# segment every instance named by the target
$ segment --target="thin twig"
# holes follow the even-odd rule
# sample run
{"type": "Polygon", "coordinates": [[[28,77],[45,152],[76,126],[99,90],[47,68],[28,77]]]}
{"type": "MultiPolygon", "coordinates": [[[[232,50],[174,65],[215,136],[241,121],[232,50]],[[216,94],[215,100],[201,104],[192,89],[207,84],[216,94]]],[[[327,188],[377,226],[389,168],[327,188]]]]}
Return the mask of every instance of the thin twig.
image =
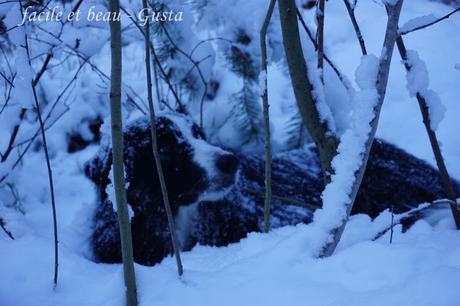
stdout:
{"type": "MultiPolygon", "coordinates": [[[[36,91],[36,85],[35,80],[39,80],[42,73],[36,77],[36,78],[32,80],[30,85],[32,89],[33,95],[37,116],[39,122],[41,133],[47,168],[50,191],[52,210],[53,221],[54,243],[54,274],[53,278],[54,288],[56,288],[58,279],[59,254],[58,247],[58,238],[57,221],[56,206],[53,177],[49,154],[45,130],[44,123],[41,114],[40,107],[36,91]]],[[[28,65],[32,68],[31,58],[29,46],[28,41],[28,37],[25,29],[25,48],[28,60],[28,65]]],[[[21,3],[19,7],[22,15],[22,4],[21,3]]],[[[47,64],[48,66],[49,58],[44,65],[46,68],[47,64]]]]}
{"type": "Polygon", "coordinates": [[[148,102],[150,117],[150,127],[152,146],[152,151],[157,169],[157,173],[159,178],[163,200],[167,216],[170,233],[179,276],[183,275],[183,269],[177,237],[174,220],[169,199],[160,157],[158,150],[155,109],[154,111],[152,88],[152,81],[150,63],[150,25],[147,14],[147,0],[142,0],[144,12],[144,17],[146,18],[146,22],[144,26],[145,54],[145,61],[147,81],[147,86],[148,102]]]}
{"type": "Polygon", "coordinates": [[[323,83],[324,83],[323,74],[323,70],[324,48],[324,29],[325,7],[325,0],[318,0],[317,5],[316,15],[317,25],[317,31],[316,40],[317,44],[318,58],[317,67],[319,70],[320,77],[323,83]]]}
{"type": "Polygon", "coordinates": [[[6,234],[9,237],[13,240],[15,240],[15,239],[11,232],[6,228],[4,220],[0,217],[0,226],[6,234]]]}
{"type": "Polygon", "coordinates": [[[37,115],[39,121],[41,133],[45,155],[48,174],[51,197],[52,210],[53,218],[54,243],[54,260],[55,258],[54,265],[54,285],[56,288],[58,277],[58,238],[57,225],[56,204],[55,199],[53,178],[48,149],[45,132],[44,123],[40,112],[40,108],[34,84],[31,84],[33,93],[34,99],[37,115]]]}
{"type": "Polygon", "coordinates": [[[48,52],[46,57],[43,63],[41,68],[37,73],[33,81],[34,86],[36,86],[38,83],[43,74],[46,70],[49,63],[53,55],[52,51],[48,52]]]}
{"type": "Polygon", "coordinates": [[[188,59],[197,70],[201,81],[204,87],[200,103],[200,128],[203,129],[203,116],[204,104],[205,98],[207,94],[207,83],[199,65],[199,61],[195,61],[192,57],[192,56],[188,54],[180,48],[179,48],[170,35],[163,23],[159,23],[162,27],[165,34],[172,45],[176,50],[188,59]]]}
{"type": "Polygon", "coordinates": [[[10,86],[14,88],[14,84],[9,80],[9,78],[0,71],[0,75],[4,78],[7,83],[9,83],[10,86]]]}
{"type": "Polygon", "coordinates": [[[363,55],[367,55],[367,52],[364,39],[363,38],[359,25],[358,25],[354,11],[354,7],[352,7],[348,0],[343,0],[350,18],[356,34],[358,40],[360,45],[361,50],[363,55]]]}
{"type": "MultiPolygon", "coordinates": [[[[324,58],[327,63],[328,63],[335,73],[349,94],[353,93],[355,91],[347,77],[342,73],[340,71],[337,67],[328,56],[324,53],[324,58]]],[[[310,30],[306,24],[299,10],[297,9],[296,8],[297,16],[305,32],[315,48],[316,50],[317,48],[317,44],[310,30]]]]}
{"type": "MultiPolygon", "coordinates": [[[[175,99],[178,106],[178,111],[182,113],[187,113],[187,111],[185,107],[182,103],[177,92],[174,87],[171,83],[167,75],[167,74],[162,66],[160,61],[151,41],[150,39],[150,49],[153,56],[155,62],[160,70],[161,75],[162,75],[164,80],[167,84],[169,89],[172,93],[175,99]]],[[[121,6],[120,8],[128,17],[135,26],[136,26],[143,36],[145,36],[144,30],[142,28],[137,22],[137,21],[126,9],[121,6]]]]}
{"type": "MultiPolygon", "coordinates": [[[[13,128],[13,130],[10,136],[9,142],[7,147],[5,151],[1,156],[1,162],[3,162],[7,159],[13,148],[15,143],[16,138],[18,134],[21,123],[25,116],[27,110],[26,108],[22,108],[20,113],[19,116],[19,121],[13,128]]],[[[38,83],[41,77],[46,70],[52,56],[52,53],[50,52],[45,59],[40,70],[39,71],[35,76],[32,82],[33,86],[35,87],[38,83]]]]}
{"type": "Polygon", "coordinates": [[[391,219],[390,236],[390,244],[392,243],[393,239],[393,234],[394,230],[393,232],[394,224],[394,206],[392,203],[391,208],[391,219]]]}

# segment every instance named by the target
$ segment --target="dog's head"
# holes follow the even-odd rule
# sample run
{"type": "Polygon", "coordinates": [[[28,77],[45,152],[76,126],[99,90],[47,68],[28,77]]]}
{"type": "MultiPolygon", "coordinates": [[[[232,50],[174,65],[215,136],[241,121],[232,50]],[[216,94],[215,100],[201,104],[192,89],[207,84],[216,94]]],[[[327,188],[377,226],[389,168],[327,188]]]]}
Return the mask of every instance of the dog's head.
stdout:
{"type": "MultiPolygon", "coordinates": [[[[195,124],[184,117],[176,115],[160,116],[156,122],[159,154],[168,191],[171,201],[177,205],[185,205],[193,203],[198,200],[212,198],[233,185],[238,165],[238,161],[235,156],[206,142],[200,128],[195,124]]],[[[126,159],[130,161],[126,164],[127,182],[141,185],[154,183],[157,190],[159,185],[156,166],[154,164],[150,139],[150,125],[147,119],[142,118],[129,125],[125,134],[126,159]]]]}
{"type": "MultiPolygon", "coordinates": [[[[199,201],[216,199],[224,196],[226,191],[234,184],[239,161],[231,154],[206,142],[199,127],[186,118],[179,115],[165,115],[157,118],[156,124],[159,154],[173,214],[177,217],[181,207],[187,209],[189,205],[199,201]]],[[[152,150],[150,123],[148,118],[141,118],[128,124],[124,130],[124,155],[128,203],[134,212],[131,223],[134,257],[136,262],[149,265],[158,262],[168,254],[172,252],[165,209],[163,204],[162,193],[152,150]]],[[[86,165],[86,174],[96,184],[99,195],[99,204],[96,208],[93,241],[95,257],[102,262],[119,262],[121,258],[118,224],[113,204],[109,195],[112,188],[107,188],[111,183],[110,172],[112,165],[112,156],[109,138],[106,134],[102,139],[101,152],[86,165]]]]}
{"type": "MultiPolygon", "coordinates": [[[[219,198],[234,184],[238,165],[238,159],[232,154],[206,142],[200,128],[185,117],[178,115],[165,115],[157,118],[156,123],[159,155],[171,204],[175,206],[181,206],[191,204],[199,200],[207,200],[219,198]]],[[[128,185],[128,202],[134,207],[138,203],[148,201],[155,202],[161,199],[161,191],[156,167],[152,152],[150,124],[148,118],[140,118],[128,124],[124,133],[124,151],[126,178],[128,185]]],[[[105,154],[100,154],[87,165],[86,174],[98,185],[102,199],[106,197],[105,188],[110,182],[109,175],[111,164],[111,158],[110,147],[105,147],[105,154]]]]}

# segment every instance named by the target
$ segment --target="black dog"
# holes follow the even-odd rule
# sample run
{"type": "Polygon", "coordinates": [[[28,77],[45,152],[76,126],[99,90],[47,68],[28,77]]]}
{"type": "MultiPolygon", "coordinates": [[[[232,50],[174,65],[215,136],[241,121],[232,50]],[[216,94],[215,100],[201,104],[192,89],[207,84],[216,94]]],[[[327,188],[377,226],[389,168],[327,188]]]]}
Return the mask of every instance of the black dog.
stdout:
{"type": "MultiPolygon", "coordinates": [[[[159,117],[157,121],[159,149],[173,212],[175,216],[182,250],[190,250],[196,243],[221,246],[238,241],[250,232],[260,230],[263,217],[264,162],[259,155],[247,156],[235,155],[207,143],[198,127],[187,119],[177,115],[159,117]]],[[[135,262],[152,266],[173,251],[159,184],[151,150],[149,123],[147,119],[140,119],[129,124],[124,133],[125,145],[125,161],[128,202],[134,214],[131,220],[135,262]]],[[[365,213],[374,217],[385,209],[392,207],[396,213],[407,211],[419,203],[444,197],[438,173],[426,163],[385,142],[375,141],[373,146],[365,175],[353,209],[353,213],[365,213]]],[[[313,209],[321,205],[321,194],[323,186],[316,149],[312,146],[276,155],[273,161],[273,199],[271,219],[274,227],[311,221],[313,209]]],[[[121,262],[121,256],[117,217],[106,190],[110,182],[111,157],[110,146],[103,146],[98,156],[88,163],[86,169],[87,176],[96,184],[99,200],[95,215],[95,225],[92,243],[96,260],[103,262],[121,262]]]]}
{"type": "MultiPolygon", "coordinates": [[[[207,199],[210,200],[221,197],[220,193],[234,184],[238,161],[235,156],[219,148],[210,145],[205,141],[199,127],[180,116],[169,117],[165,116],[157,119],[158,138],[160,155],[173,213],[177,216],[179,207],[207,199]]],[[[149,122],[147,118],[142,118],[128,125],[124,134],[126,182],[130,185],[127,189],[127,200],[134,214],[131,220],[134,251],[134,257],[137,262],[144,264],[154,264],[170,253],[172,249],[166,215],[162,199],[160,187],[151,149],[149,122]]],[[[97,157],[86,165],[86,173],[97,185],[99,201],[95,217],[95,229],[93,237],[94,250],[97,260],[104,262],[118,262],[121,258],[117,218],[111,202],[106,191],[107,186],[111,183],[109,176],[112,160],[110,146],[102,147],[97,157]]]]}

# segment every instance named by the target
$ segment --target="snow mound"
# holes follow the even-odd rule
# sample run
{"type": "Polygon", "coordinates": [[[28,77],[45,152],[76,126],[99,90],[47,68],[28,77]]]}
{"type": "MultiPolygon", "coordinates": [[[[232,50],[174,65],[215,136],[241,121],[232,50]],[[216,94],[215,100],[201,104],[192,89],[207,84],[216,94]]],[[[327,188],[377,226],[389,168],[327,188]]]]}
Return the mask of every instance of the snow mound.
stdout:
{"type": "MultiPolygon", "coordinates": [[[[308,243],[313,232],[308,224],[280,228],[268,234],[253,234],[239,243],[222,248],[198,246],[191,251],[183,254],[185,273],[182,279],[177,278],[174,258],[169,257],[155,267],[136,266],[138,289],[140,305],[200,305],[268,305],[367,305],[457,305],[460,295],[457,285],[460,280],[460,232],[455,231],[450,216],[445,217],[437,226],[433,227],[421,220],[403,235],[397,226],[391,245],[387,234],[373,242],[368,239],[390,223],[390,215],[387,211],[372,222],[367,215],[356,215],[351,218],[335,256],[324,259],[316,259],[308,255],[309,251],[308,243]]],[[[52,253],[50,240],[32,235],[26,235],[13,242],[1,236],[0,245],[2,251],[0,297],[2,305],[28,306],[33,305],[111,305],[124,305],[123,294],[122,265],[97,264],[72,252],[64,245],[61,250],[60,280],[56,291],[52,290],[52,253]]]]}

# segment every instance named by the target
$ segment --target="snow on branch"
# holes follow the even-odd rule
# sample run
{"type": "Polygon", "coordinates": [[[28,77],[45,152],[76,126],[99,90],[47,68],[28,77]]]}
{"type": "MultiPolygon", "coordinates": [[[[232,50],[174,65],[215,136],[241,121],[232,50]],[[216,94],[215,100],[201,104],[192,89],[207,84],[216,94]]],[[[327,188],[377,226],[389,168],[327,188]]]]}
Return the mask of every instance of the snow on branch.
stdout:
{"type": "Polygon", "coordinates": [[[398,34],[398,23],[403,0],[399,0],[393,5],[387,3],[388,21],[380,59],[370,55],[362,57],[361,64],[356,71],[355,78],[360,89],[352,99],[351,112],[351,121],[348,130],[341,136],[337,151],[331,162],[333,172],[330,183],[326,185],[325,189],[322,194],[323,209],[315,211],[313,226],[318,234],[319,239],[324,239],[316,250],[319,256],[328,256],[332,255],[341,237],[350,214],[363,177],[370,151],[376,132],[381,108],[384,100],[393,51],[398,34]]]}
{"type": "Polygon", "coordinates": [[[400,35],[405,35],[412,32],[426,28],[435,24],[450,17],[450,16],[459,11],[460,11],[460,7],[458,7],[458,8],[447,14],[439,18],[431,14],[414,18],[405,23],[400,29],[399,32],[400,35]]]}
{"type": "MultiPolygon", "coordinates": [[[[331,176],[331,182],[327,185],[322,194],[323,209],[316,211],[314,217],[314,225],[324,230],[324,232],[329,232],[334,228],[340,227],[347,214],[348,207],[353,201],[351,197],[354,184],[356,180],[356,172],[365,164],[366,143],[372,130],[371,123],[375,117],[374,109],[379,102],[379,95],[376,88],[379,61],[377,57],[373,55],[362,56],[361,65],[356,69],[355,77],[360,90],[356,92],[352,100],[351,107],[351,118],[350,127],[340,138],[340,142],[337,150],[337,154],[332,161],[332,167],[335,173],[331,176]]],[[[334,238],[332,236],[326,239],[334,238]]]]}
{"type": "Polygon", "coordinates": [[[407,64],[412,68],[407,71],[406,77],[407,83],[407,88],[411,97],[416,96],[418,92],[424,97],[429,110],[430,124],[432,130],[436,131],[439,124],[444,117],[446,109],[439,97],[434,91],[429,89],[429,78],[427,68],[425,62],[421,60],[417,52],[413,50],[407,50],[407,64]]]}

